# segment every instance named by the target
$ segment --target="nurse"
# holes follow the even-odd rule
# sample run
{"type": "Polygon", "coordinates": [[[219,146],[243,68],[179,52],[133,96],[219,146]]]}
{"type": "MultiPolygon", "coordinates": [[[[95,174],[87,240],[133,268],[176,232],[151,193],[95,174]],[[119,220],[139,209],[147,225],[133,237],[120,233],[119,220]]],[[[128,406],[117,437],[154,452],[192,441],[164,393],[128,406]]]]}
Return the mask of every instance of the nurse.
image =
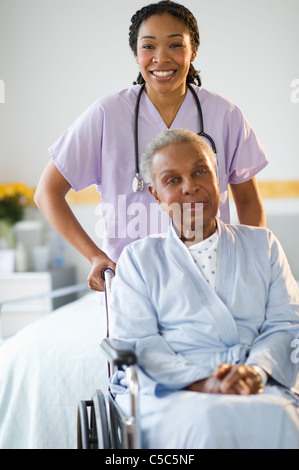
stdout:
{"type": "MultiPolygon", "coordinates": [[[[266,166],[268,160],[255,134],[240,110],[230,101],[201,87],[201,81],[192,64],[196,57],[200,41],[197,23],[191,12],[182,5],[169,1],[162,1],[141,8],[132,18],[129,37],[130,45],[140,69],[137,83],[129,88],[97,100],[81,115],[49,149],[51,159],[42,175],[35,194],[36,203],[51,225],[91,263],[91,271],[88,278],[90,289],[103,291],[102,268],[109,267],[113,269],[124,247],[134,240],[161,230],[156,222],[157,216],[151,196],[146,190],[133,192],[132,181],[135,175],[135,142],[138,137],[138,154],[141,155],[146,145],[160,132],[168,128],[186,128],[196,133],[200,132],[198,109],[193,95],[187,85],[192,86],[201,104],[205,132],[212,137],[216,145],[220,177],[220,196],[219,219],[229,223],[228,185],[230,185],[241,224],[266,226],[266,215],[256,181],[255,175],[266,166]],[[71,188],[77,192],[91,185],[96,185],[100,194],[105,235],[102,251],[88,236],[64,199],[71,188]],[[141,95],[137,122],[138,133],[135,129],[136,104],[143,83],[144,89],[141,95]]],[[[169,223],[165,218],[160,224],[169,223]]]]}

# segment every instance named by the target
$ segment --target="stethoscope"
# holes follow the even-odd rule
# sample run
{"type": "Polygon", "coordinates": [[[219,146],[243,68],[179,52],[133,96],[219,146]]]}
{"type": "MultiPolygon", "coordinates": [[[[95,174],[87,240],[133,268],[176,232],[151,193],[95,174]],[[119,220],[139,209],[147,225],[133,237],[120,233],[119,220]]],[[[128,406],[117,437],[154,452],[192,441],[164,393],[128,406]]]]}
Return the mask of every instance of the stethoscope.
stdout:
{"type": "MultiPolygon", "coordinates": [[[[140,100],[143,91],[145,87],[145,83],[142,85],[137,98],[135,110],[135,124],[134,129],[135,151],[135,176],[132,183],[132,188],[135,193],[144,189],[144,181],[140,178],[139,169],[139,164],[138,141],[138,123],[140,100]]],[[[219,174],[217,156],[216,146],[214,140],[207,134],[204,131],[203,117],[201,105],[197,94],[191,85],[187,83],[188,88],[192,93],[196,102],[198,110],[200,129],[199,136],[204,137],[209,141],[213,150],[215,154],[216,164],[216,171],[218,180],[219,182],[219,174]]]]}

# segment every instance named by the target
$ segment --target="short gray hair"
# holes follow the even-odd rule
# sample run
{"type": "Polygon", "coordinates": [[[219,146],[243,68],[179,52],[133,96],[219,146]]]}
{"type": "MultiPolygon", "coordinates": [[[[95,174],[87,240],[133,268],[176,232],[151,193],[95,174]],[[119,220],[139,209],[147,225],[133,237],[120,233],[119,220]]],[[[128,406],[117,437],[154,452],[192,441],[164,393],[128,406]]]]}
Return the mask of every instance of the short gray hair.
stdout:
{"type": "Polygon", "coordinates": [[[216,169],[217,162],[215,153],[207,142],[197,134],[186,129],[169,129],[162,132],[155,136],[152,140],[146,147],[143,154],[140,167],[144,180],[148,185],[155,186],[154,179],[152,173],[152,161],[155,154],[164,147],[171,144],[181,142],[197,142],[207,154],[214,168],[216,169]]]}

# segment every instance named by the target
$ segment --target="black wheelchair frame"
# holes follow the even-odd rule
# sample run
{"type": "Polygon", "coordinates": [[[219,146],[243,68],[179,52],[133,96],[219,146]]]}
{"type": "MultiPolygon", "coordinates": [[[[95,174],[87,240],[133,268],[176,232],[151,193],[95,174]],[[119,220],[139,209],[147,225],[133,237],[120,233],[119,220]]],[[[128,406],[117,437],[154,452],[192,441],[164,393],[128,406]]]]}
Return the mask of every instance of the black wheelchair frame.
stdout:
{"type": "Polygon", "coordinates": [[[101,390],[97,390],[90,400],[81,400],[78,406],[77,427],[77,449],[140,449],[141,444],[140,440],[139,417],[139,390],[136,369],[137,361],[134,351],[123,346],[121,342],[109,340],[109,304],[110,300],[111,284],[114,274],[113,270],[106,268],[102,274],[104,280],[105,288],[106,317],[107,327],[106,337],[101,343],[101,347],[104,352],[107,359],[108,381],[114,372],[121,370],[125,371],[130,395],[130,415],[127,417],[116,402],[108,384],[108,388],[105,393],[101,390]]]}

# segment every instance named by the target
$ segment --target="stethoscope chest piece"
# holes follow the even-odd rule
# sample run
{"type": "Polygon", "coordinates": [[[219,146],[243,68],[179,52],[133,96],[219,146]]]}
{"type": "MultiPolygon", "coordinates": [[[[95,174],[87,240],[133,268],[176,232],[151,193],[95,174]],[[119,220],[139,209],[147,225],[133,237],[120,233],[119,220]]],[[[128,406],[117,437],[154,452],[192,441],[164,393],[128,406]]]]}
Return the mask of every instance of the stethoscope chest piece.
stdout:
{"type": "Polygon", "coordinates": [[[144,183],[142,179],[140,179],[139,174],[135,174],[137,175],[133,178],[132,185],[132,189],[134,193],[138,192],[139,191],[143,191],[144,187],[144,183]]]}

